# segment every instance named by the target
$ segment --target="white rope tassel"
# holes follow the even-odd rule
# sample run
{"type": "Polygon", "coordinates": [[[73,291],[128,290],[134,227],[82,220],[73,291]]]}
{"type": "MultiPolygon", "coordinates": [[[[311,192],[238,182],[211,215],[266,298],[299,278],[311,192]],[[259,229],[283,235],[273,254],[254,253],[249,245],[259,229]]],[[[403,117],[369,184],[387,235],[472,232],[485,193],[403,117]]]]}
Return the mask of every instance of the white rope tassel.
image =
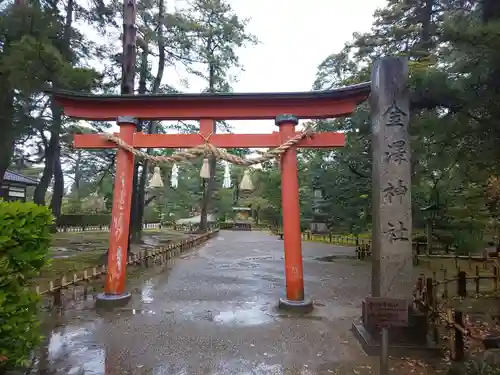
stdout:
{"type": "Polygon", "coordinates": [[[210,170],[209,161],[206,157],[203,161],[203,163],[202,167],[200,171],[200,177],[205,179],[209,179],[210,177],[210,170]]]}
{"type": "Polygon", "coordinates": [[[171,178],[171,187],[173,188],[177,188],[178,186],[178,179],[179,169],[177,165],[177,164],[174,163],[172,167],[171,178]]]}
{"type": "Polygon", "coordinates": [[[231,183],[230,168],[230,164],[226,162],[225,165],[224,176],[222,188],[231,188],[231,183]]]}
{"type": "Polygon", "coordinates": [[[240,186],[240,190],[253,190],[254,188],[250,175],[250,171],[249,170],[245,170],[244,175],[241,181],[240,186]]]}
{"type": "Polygon", "coordinates": [[[150,187],[155,188],[160,188],[164,186],[161,175],[160,171],[160,167],[157,166],[154,168],[154,172],[152,177],[150,181],[150,187]]]}

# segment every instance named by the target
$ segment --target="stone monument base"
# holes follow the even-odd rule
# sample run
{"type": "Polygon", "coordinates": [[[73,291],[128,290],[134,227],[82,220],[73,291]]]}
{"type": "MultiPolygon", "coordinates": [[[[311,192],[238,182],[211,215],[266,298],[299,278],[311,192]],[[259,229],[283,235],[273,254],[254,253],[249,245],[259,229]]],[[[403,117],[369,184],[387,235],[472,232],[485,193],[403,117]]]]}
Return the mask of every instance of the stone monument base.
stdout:
{"type": "MultiPolygon", "coordinates": [[[[408,327],[398,327],[388,328],[389,334],[389,354],[395,356],[403,355],[416,351],[428,355],[441,355],[442,349],[430,338],[427,320],[425,314],[414,310],[410,304],[408,307],[408,327]]],[[[363,348],[368,355],[380,355],[380,340],[381,334],[379,328],[374,326],[369,320],[365,313],[365,303],[363,300],[363,310],[361,322],[353,322],[352,327],[353,332],[360,342],[363,348]]]]}

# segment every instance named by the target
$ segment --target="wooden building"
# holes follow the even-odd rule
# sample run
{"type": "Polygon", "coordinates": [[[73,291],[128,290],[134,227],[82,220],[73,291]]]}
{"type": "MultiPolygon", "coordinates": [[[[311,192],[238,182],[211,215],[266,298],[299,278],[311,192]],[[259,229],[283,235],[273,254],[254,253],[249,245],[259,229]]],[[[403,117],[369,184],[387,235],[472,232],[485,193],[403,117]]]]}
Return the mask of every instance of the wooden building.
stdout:
{"type": "Polygon", "coordinates": [[[16,172],[11,171],[7,170],[4,175],[3,182],[0,189],[0,199],[7,201],[13,201],[17,200],[22,201],[26,201],[26,193],[27,187],[32,186],[38,185],[38,181],[29,177],[24,176],[16,172]]]}

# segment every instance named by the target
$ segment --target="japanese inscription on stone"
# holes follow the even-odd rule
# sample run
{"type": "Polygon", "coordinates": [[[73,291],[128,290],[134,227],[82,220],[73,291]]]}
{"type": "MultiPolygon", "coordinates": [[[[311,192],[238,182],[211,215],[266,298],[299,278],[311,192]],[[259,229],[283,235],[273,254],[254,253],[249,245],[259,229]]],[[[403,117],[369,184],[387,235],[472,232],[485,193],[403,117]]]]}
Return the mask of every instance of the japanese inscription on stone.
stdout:
{"type": "Polygon", "coordinates": [[[400,165],[403,162],[407,162],[405,146],[406,146],[406,142],[403,140],[397,140],[392,142],[387,145],[387,151],[385,151],[386,159],[387,162],[392,162],[396,163],[400,165]]]}
{"type": "Polygon", "coordinates": [[[387,226],[388,228],[386,232],[385,233],[388,237],[390,242],[393,243],[396,241],[409,241],[408,234],[408,228],[406,228],[404,223],[402,221],[398,221],[397,223],[388,222],[387,226]]]}
{"type": "Polygon", "coordinates": [[[382,191],[385,193],[384,196],[391,205],[393,203],[393,199],[394,197],[398,197],[399,199],[399,203],[402,203],[404,197],[408,191],[408,187],[406,186],[404,181],[402,179],[398,179],[397,183],[388,182],[387,187],[382,191]]]}
{"type": "Polygon", "coordinates": [[[394,101],[389,107],[386,112],[385,114],[388,118],[386,125],[387,126],[394,126],[405,127],[406,120],[407,114],[402,109],[397,106],[396,101],[394,101]]]}
{"type": "Polygon", "coordinates": [[[372,296],[377,297],[386,296],[394,284],[407,277],[411,278],[412,257],[411,238],[411,158],[409,138],[409,97],[407,85],[408,77],[407,61],[402,58],[389,57],[381,59],[374,64],[371,83],[372,84],[370,101],[372,122],[373,182],[373,219],[372,242],[373,246],[372,281],[372,296]]]}

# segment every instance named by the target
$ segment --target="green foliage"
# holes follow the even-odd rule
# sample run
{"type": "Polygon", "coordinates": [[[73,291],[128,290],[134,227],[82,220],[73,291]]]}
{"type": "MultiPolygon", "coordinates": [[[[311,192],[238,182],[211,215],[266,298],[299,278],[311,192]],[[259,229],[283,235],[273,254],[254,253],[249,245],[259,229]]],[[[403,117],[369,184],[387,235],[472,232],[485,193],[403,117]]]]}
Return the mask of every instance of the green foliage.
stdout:
{"type": "Polygon", "coordinates": [[[63,214],[58,218],[56,222],[57,226],[66,227],[80,227],[91,226],[110,225],[111,221],[111,214],[63,214]]]}
{"type": "MultiPolygon", "coordinates": [[[[370,67],[374,59],[390,55],[402,55],[408,57],[410,66],[411,104],[411,122],[413,224],[417,228],[423,228],[427,220],[432,221],[434,231],[446,244],[456,247],[459,252],[474,251],[485,247],[482,239],[489,231],[497,234],[499,229],[497,208],[486,195],[487,179],[499,175],[500,155],[496,146],[500,135],[499,117],[500,83],[500,11],[495,0],[476,1],[462,0],[448,0],[402,1],[390,0],[387,5],[375,13],[373,26],[370,32],[358,34],[338,52],[328,54],[318,70],[313,89],[327,89],[370,80],[370,67]],[[421,209],[435,204],[437,210],[431,214],[421,209]]],[[[341,130],[346,133],[347,147],[330,152],[310,151],[306,160],[315,164],[316,173],[325,196],[324,206],[329,223],[333,228],[342,227],[346,231],[367,229],[371,218],[371,175],[370,124],[366,106],[362,104],[350,118],[315,122],[320,130],[341,130]]]]}
{"type": "Polygon", "coordinates": [[[448,375],[500,375],[500,368],[498,365],[494,365],[490,364],[485,361],[477,359],[473,359],[475,360],[470,360],[464,363],[456,364],[452,366],[448,372],[448,375]]]}
{"type": "Polygon", "coordinates": [[[229,71],[232,68],[242,68],[236,52],[238,48],[258,43],[256,37],[247,32],[246,28],[248,21],[238,17],[228,2],[224,0],[193,0],[191,12],[186,12],[184,23],[182,27],[187,34],[193,37],[190,47],[192,58],[203,65],[203,69],[189,68],[190,72],[206,80],[208,84],[207,92],[227,92],[231,91],[229,71]]]}
{"type": "Polygon", "coordinates": [[[157,206],[152,205],[148,205],[145,209],[143,219],[143,223],[159,223],[161,220],[161,213],[157,206]]]}
{"type": "Polygon", "coordinates": [[[32,352],[40,342],[39,322],[37,318],[39,296],[28,288],[29,279],[38,274],[47,261],[47,256],[51,241],[50,228],[53,220],[50,212],[47,208],[33,204],[16,202],[9,203],[0,200],[0,359],[0,371],[7,369],[25,365],[32,352]]]}

